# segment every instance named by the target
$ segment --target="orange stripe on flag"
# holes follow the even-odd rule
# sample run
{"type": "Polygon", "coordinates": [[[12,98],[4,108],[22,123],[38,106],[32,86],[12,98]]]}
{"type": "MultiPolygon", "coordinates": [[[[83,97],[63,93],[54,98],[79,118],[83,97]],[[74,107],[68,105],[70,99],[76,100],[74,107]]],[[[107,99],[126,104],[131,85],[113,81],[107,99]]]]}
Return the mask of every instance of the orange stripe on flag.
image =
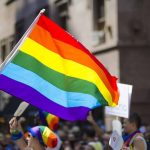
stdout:
{"type": "Polygon", "coordinates": [[[43,28],[36,24],[33,30],[29,36],[29,38],[30,38],[41,45],[45,47],[51,51],[52,51],[58,54],[62,57],[66,59],[72,60],[88,67],[95,71],[102,80],[103,82],[110,92],[112,96],[112,97],[114,101],[115,96],[114,91],[110,85],[110,83],[106,77],[106,76],[103,71],[87,54],[80,50],[66,43],[60,41],[51,37],[50,33],[43,28]]]}

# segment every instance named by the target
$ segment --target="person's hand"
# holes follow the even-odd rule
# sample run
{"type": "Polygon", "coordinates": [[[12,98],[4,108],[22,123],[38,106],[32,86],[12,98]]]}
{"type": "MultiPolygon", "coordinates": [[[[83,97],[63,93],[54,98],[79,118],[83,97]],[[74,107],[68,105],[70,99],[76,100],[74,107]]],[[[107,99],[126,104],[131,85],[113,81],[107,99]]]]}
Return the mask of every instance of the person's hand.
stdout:
{"type": "Polygon", "coordinates": [[[19,126],[19,122],[18,122],[16,117],[13,117],[9,122],[11,136],[12,140],[14,140],[18,146],[20,148],[18,149],[24,150],[26,150],[24,149],[28,146],[27,145],[23,137],[23,134],[20,130],[19,126]]]}
{"type": "Polygon", "coordinates": [[[90,110],[89,113],[87,117],[87,120],[91,123],[95,122],[94,117],[93,119],[92,112],[90,110]]]}
{"type": "Polygon", "coordinates": [[[9,122],[10,130],[11,133],[13,130],[17,130],[18,126],[18,122],[16,118],[17,117],[13,117],[9,122]]]}
{"type": "Polygon", "coordinates": [[[99,126],[94,119],[91,111],[89,111],[89,113],[87,117],[87,119],[92,125],[96,133],[100,140],[101,138],[102,140],[103,131],[101,127],[99,127],[99,126]]]}

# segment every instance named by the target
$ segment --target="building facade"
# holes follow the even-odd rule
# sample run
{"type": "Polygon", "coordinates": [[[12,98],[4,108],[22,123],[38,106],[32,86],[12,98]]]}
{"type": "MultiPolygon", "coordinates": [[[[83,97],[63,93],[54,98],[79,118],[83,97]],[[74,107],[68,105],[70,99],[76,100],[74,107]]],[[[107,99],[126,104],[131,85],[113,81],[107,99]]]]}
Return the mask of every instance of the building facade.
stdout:
{"type": "MultiPolygon", "coordinates": [[[[94,54],[105,66],[109,70],[111,74],[117,76],[120,82],[133,85],[133,93],[131,103],[131,111],[137,111],[142,117],[144,122],[146,123],[150,122],[149,115],[150,113],[148,109],[150,105],[150,82],[148,81],[150,74],[149,67],[150,69],[150,33],[149,35],[150,21],[148,18],[148,14],[150,6],[150,2],[147,0],[108,0],[0,0],[0,24],[1,22],[0,31],[0,56],[2,63],[14,45],[21,37],[32,22],[35,17],[42,8],[46,8],[46,15],[61,26],[68,31],[94,54]]],[[[1,94],[1,102],[6,97],[1,94]]],[[[109,120],[108,116],[105,120],[109,120]]]]}

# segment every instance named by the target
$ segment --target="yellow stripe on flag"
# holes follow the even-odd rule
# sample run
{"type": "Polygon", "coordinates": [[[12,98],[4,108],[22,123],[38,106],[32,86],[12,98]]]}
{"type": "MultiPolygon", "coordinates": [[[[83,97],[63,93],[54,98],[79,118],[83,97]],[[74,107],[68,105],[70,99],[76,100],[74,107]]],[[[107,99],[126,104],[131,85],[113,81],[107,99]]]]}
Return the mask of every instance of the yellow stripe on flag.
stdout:
{"type": "Polygon", "coordinates": [[[62,58],[61,56],[53,52],[32,40],[33,39],[27,38],[20,48],[18,49],[21,51],[29,55],[30,55],[39,61],[46,66],[65,75],[77,78],[91,82],[96,85],[103,96],[106,99],[110,106],[112,105],[112,97],[109,91],[97,74],[94,70],[76,62],[62,58]]]}

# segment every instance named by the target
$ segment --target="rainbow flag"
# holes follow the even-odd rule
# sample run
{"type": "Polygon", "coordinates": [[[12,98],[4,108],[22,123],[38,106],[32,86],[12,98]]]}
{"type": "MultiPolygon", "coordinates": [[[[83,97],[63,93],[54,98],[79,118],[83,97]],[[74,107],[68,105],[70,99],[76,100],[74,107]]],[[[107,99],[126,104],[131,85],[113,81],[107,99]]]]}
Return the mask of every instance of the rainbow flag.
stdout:
{"type": "Polygon", "coordinates": [[[42,123],[42,124],[47,126],[52,130],[56,130],[58,127],[59,121],[59,117],[58,117],[54,115],[41,110],[39,112],[39,116],[42,123]]]}
{"type": "Polygon", "coordinates": [[[88,112],[92,109],[99,106],[113,106],[117,105],[119,96],[115,77],[111,76],[109,72],[105,68],[83,45],[73,38],[70,34],[66,32],[56,24],[48,18],[42,14],[39,18],[37,22],[33,27],[29,34],[21,45],[20,45],[16,54],[10,62],[1,70],[0,77],[0,89],[10,94],[22,99],[27,102],[39,108],[55,115],[61,118],[72,121],[77,120],[82,120],[86,119],[88,112]]]}
{"type": "Polygon", "coordinates": [[[28,131],[33,137],[36,137],[40,142],[40,143],[45,145],[49,147],[49,148],[53,148],[57,147],[58,143],[59,142],[60,142],[57,135],[51,130],[46,126],[34,126],[36,127],[29,128],[27,133],[25,133],[25,137],[29,136],[28,135],[28,131]]]}

